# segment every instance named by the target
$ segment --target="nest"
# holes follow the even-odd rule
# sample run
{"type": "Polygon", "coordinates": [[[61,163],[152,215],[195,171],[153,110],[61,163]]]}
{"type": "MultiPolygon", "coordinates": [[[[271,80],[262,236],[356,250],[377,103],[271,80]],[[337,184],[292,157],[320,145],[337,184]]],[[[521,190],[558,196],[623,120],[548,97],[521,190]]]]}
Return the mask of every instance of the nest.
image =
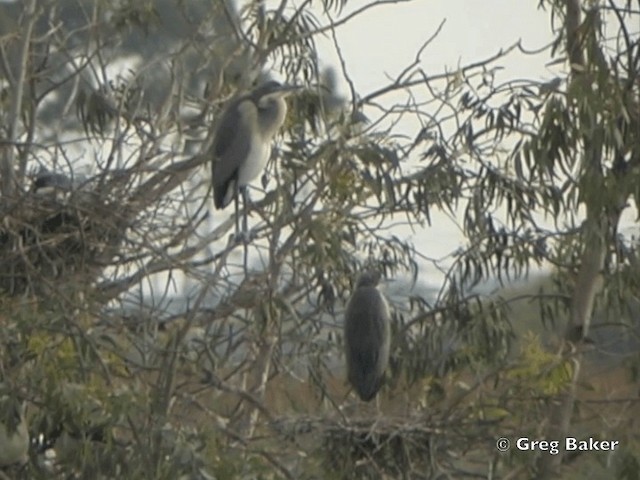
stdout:
{"type": "Polygon", "coordinates": [[[116,200],[110,200],[93,191],[83,190],[60,191],[55,189],[46,191],[30,191],[0,205],[0,266],[0,292],[13,296],[26,294],[45,295],[54,293],[62,278],[65,283],[70,279],[84,283],[94,281],[117,252],[126,228],[126,214],[116,200]]]}
{"type": "Polygon", "coordinates": [[[322,452],[324,465],[336,478],[353,479],[418,478],[431,478],[437,468],[432,460],[439,456],[446,455],[447,441],[441,430],[430,425],[427,418],[398,418],[375,415],[371,418],[363,418],[351,420],[339,420],[324,418],[293,418],[282,419],[275,428],[281,435],[299,445],[304,445],[306,437],[313,445],[306,445],[308,449],[322,452]]]}

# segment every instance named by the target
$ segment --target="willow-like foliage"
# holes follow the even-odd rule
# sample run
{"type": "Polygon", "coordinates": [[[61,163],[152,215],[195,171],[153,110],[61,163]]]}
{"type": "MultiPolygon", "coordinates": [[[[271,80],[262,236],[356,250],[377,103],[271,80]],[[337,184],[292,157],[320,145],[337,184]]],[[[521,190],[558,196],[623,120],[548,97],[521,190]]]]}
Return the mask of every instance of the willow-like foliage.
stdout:
{"type": "MultiPolygon", "coordinates": [[[[549,81],[509,79],[501,69],[509,57],[534,55],[517,43],[487,58],[440,73],[423,71],[422,62],[433,47],[427,39],[412,64],[373,92],[356,92],[344,57],[338,70],[324,70],[317,53],[319,40],[334,39],[342,23],[390,2],[359,5],[330,0],[319,2],[145,1],[25,0],[0,4],[0,382],[26,405],[33,444],[32,460],[16,474],[34,478],[458,478],[525,473],[533,478],[547,467],[524,455],[496,452],[496,438],[535,437],[552,418],[549,408],[565,391],[582,386],[576,353],[595,340],[599,349],[580,365],[587,372],[619,334],[637,339],[640,274],[636,240],[620,231],[620,218],[640,202],[640,55],[637,11],[630,2],[540,1],[549,12],[555,40],[544,52],[553,58],[557,76],[549,81]],[[233,210],[214,212],[211,199],[211,142],[220,113],[234,96],[274,73],[279,80],[305,87],[290,100],[288,117],[260,186],[251,190],[249,268],[243,269],[244,244],[235,240],[233,210]],[[365,268],[378,269],[386,280],[393,319],[390,367],[381,394],[384,419],[354,403],[344,383],[342,316],[357,274],[365,268]],[[428,231],[444,215],[455,219],[463,239],[451,239],[451,254],[435,260],[410,231],[428,231]],[[537,288],[520,294],[488,293],[544,269],[549,276],[537,288]],[[547,341],[527,331],[544,328],[561,333],[547,341]],[[349,95],[335,91],[334,75],[346,79],[349,95]],[[46,448],[56,449],[56,461],[42,459],[46,448]]],[[[631,431],[594,422],[585,412],[602,401],[602,416],[612,415],[617,401],[607,404],[594,379],[593,395],[578,396],[568,421],[592,435],[616,435],[627,442],[612,462],[620,479],[638,459],[631,431]]],[[[637,344],[630,340],[613,366],[615,375],[638,372],[637,344]]],[[[632,417],[638,402],[623,395],[634,386],[625,381],[618,387],[632,417]]],[[[588,458],[575,469],[595,468],[588,458]]]]}

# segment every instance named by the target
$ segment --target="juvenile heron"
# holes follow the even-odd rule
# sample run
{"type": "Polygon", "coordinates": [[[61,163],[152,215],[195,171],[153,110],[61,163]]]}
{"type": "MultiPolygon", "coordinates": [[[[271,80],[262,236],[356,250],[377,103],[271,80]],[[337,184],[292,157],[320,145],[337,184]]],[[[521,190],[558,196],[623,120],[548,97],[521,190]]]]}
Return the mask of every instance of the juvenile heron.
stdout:
{"type": "Polygon", "coordinates": [[[269,81],[231,102],[224,112],[216,132],[213,144],[213,153],[212,176],[214,195],[214,204],[217,209],[224,209],[234,198],[236,209],[236,234],[239,230],[238,219],[238,192],[242,194],[244,207],[243,218],[243,235],[247,232],[247,199],[246,186],[261,173],[270,157],[272,140],[284,122],[287,111],[287,107],[284,97],[298,87],[284,86],[274,81],[269,81]]]}
{"type": "Polygon", "coordinates": [[[73,189],[73,182],[69,177],[61,173],[54,173],[46,170],[42,170],[37,173],[33,182],[32,189],[33,191],[40,192],[52,189],[57,189],[63,191],[69,191],[73,189]]]}
{"type": "Polygon", "coordinates": [[[380,278],[380,273],[375,271],[366,271],[359,278],[356,284],[356,288],[348,304],[345,315],[345,340],[348,380],[363,401],[369,401],[373,399],[382,385],[385,370],[388,364],[390,347],[390,316],[388,306],[384,297],[377,288],[380,278]]]}

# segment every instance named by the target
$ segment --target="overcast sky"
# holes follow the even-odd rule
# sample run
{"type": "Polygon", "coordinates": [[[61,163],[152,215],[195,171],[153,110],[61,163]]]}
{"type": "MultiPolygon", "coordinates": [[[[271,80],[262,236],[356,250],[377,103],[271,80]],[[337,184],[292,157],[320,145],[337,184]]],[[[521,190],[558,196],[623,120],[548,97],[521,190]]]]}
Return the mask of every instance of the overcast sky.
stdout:
{"type": "MultiPolygon", "coordinates": [[[[548,13],[537,9],[538,0],[415,0],[376,7],[361,15],[338,30],[337,35],[352,76],[359,90],[365,92],[384,83],[384,73],[394,74],[414,60],[416,51],[423,42],[434,34],[441,22],[446,21],[441,32],[424,53],[422,66],[427,71],[442,72],[444,65],[453,68],[457,65],[480,60],[490,56],[520,40],[527,49],[538,49],[552,41],[548,13]]],[[[514,55],[504,64],[506,71],[502,73],[513,79],[522,76],[544,79],[551,76],[543,64],[550,59],[545,55],[536,58],[514,55]]],[[[348,3],[347,13],[360,7],[363,2],[353,1],[348,3]]]]}
{"type": "MultiPolygon", "coordinates": [[[[358,93],[363,96],[389,83],[389,77],[394,77],[414,61],[417,51],[426,40],[434,35],[440,24],[444,22],[441,31],[423,52],[421,67],[427,74],[455,71],[457,67],[488,58],[520,41],[524,48],[531,51],[540,49],[553,41],[548,12],[537,9],[538,0],[414,0],[378,6],[360,15],[337,29],[337,41],[346,64],[347,71],[358,93]]],[[[431,258],[442,259],[464,244],[464,238],[456,221],[434,211],[432,217],[433,222],[431,227],[413,233],[407,228],[395,233],[402,237],[410,238],[423,254],[431,258]]],[[[521,78],[545,81],[558,75],[545,65],[550,61],[548,52],[535,56],[514,52],[498,63],[503,69],[496,73],[496,82],[521,78]]],[[[443,275],[424,263],[421,278],[434,287],[442,283],[443,275]]],[[[330,42],[321,42],[321,61],[338,66],[336,54],[330,42]]],[[[420,127],[408,120],[398,126],[404,133],[413,138],[420,127]]],[[[364,2],[350,1],[342,16],[362,7],[364,2]]],[[[399,94],[388,98],[389,105],[404,98],[399,94]]],[[[341,92],[345,94],[349,91],[343,83],[341,92]]]]}

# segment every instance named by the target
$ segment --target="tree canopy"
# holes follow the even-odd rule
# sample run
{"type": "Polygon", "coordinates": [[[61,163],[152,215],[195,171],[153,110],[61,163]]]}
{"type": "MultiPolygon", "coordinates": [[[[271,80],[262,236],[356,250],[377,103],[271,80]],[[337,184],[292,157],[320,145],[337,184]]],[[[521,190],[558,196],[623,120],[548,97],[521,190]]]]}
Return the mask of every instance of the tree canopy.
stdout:
{"type": "MultiPolygon", "coordinates": [[[[538,8],[548,11],[554,42],[536,53],[517,42],[488,57],[435,74],[422,67],[437,32],[427,32],[414,61],[374,92],[356,92],[334,31],[386,0],[359,6],[340,0],[277,3],[188,0],[125,1],[27,0],[0,4],[0,401],[23,404],[31,438],[29,461],[0,474],[28,478],[551,478],[583,478],[588,473],[624,479],[640,478],[637,430],[640,316],[638,238],[620,231],[622,217],[640,212],[640,6],[629,0],[539,0],[538,8]],[[214,214],[211,191],[211,144],[220,113],[235,96],[270,76],[305,88],[290,99],[287,121],[273,148],[273,160],[251,194],[249,266],[243,269],[244,244],[235,240],[232,208],[214,214]],[[360,404],[345,383],[342,325],[344,308],[359,272],[369,267],[380,271],[387,280],[392,317],[391,360],[379,407],[360,404]],[[436,211],[458,219],[465,245],[444,259],[432,259],[428,245],[415,245],[404,232],[429,229],[436,211]],[[522,451],[517,438],[562,440],[567,437],[619,440],[620,447],[611,453],[522,451]],[[535,79],[498,80],[495,74],[511,56],[547,55],[557,76],[546,83],[535,79]],[[317,47],[319,39],[331,39],[341,63],[326,69],[317,47]],[[424,289],[433,268],[442,271],[444,280],[433,295],[424,289]],[[336,78],[350,86],[349,96],[339,95],[336,78]],[[508,287],[511,281],[529,279],[523,291],[508,287]],[[501,436],[512,443],[507,452],[495,444],[501,436]],[[546,271],[544,279],[529,280],[533,269],[546,271]],[[492,295],[483,286],[494,283],[505,287],[492,295]],[[406,133],[406,123],[418,126],[416,135],[406,133]]],[[[2,407],[5,425],[21,409],[2,407]]]]}

